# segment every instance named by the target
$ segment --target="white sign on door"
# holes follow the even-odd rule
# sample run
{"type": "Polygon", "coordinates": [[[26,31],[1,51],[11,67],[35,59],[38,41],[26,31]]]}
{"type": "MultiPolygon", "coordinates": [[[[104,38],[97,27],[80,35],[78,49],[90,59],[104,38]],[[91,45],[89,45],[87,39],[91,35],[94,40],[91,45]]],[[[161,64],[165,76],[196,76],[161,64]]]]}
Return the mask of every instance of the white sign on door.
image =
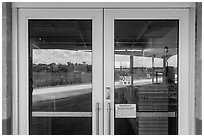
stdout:
{"type": "Polygon", "coordinates": [[[115,118],[136,118],[136,104],[115,104],[115,118]]]}

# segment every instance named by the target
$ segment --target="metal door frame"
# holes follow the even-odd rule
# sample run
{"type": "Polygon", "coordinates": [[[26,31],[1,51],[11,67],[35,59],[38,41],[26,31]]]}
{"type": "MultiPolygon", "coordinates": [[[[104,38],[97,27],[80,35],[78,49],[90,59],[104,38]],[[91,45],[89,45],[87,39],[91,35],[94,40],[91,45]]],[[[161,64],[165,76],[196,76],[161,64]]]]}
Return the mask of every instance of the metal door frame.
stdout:
{"type": "Polygon", "coordinates": [[[101,109],[103,102],[101,96],[103,96],[103,62],[103,43],[102,31],[102,9],[19,9],[18,11],[19,15],[18,20],[19,25],[18,28],[18,53],[17,51],[18,57],[18,98],[18,130],[19,134],[29,134],[29,102],[29,82],[28,84],[29,78],[29,63],[28,65],[29,60],[28,29],[28,20],[31,19],[67,19],[65,20],[72,19],[88,19],[92,20],[92,79],[92,113],[86,112],[77,112],[79,113],[73,112],[33,112],[33,116],[41,116],[45,117],[46,116],[51,117],[55,116],[64,117],[71,117],[75,116],[80,117],[92,117],[92,134],[104,134],[98,129],[103,129],[102,120],[103,115],[102,111],[97,111],[96,111],[95,107],[100,107],[100,110],[103,110],[101,109]]]}
{"type": "Polygon", "coordinates": [[[133,19],[142,19],[146,20],[151,19],[149,20],[160,19],[179,19],[179,54],[178,52],[179,57],[178,61],[179,63],[178,74],[179,72],[178,91],[178,134],[190,134],[190,128],[191,123],[190,116],[192,109],[189,107],[192,103],[190,98],[192,97],[191,84],[192,84],[191,75],[191,61],[193,57],[190,54],[191,49],[190,45],[191,41],[189,41],[190,37],[190,18],[189,14],[190,10],[188,9],[105,9],[104,13],[104,22],[105,26],[104,30],[104,52],[105,50],[104,57],[104,93],[106,97],[107,95],[106,87],[110,87],[111,94],[110,95],[111,98],[108,100],[104,97],[104,134],[114,134],[114,19],[127,19],[125,20],[133,19]],[[109,128],[106,127],[111,127],[109,128]]]}

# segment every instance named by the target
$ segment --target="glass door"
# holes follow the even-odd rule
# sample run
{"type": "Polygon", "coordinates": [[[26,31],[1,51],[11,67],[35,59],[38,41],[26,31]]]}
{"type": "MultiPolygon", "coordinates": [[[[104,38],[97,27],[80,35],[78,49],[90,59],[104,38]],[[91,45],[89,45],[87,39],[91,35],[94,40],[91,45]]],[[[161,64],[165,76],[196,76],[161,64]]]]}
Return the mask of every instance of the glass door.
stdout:
{"type": "Polygon", "coordinates": [[[20,27],[20,49],[21,53],[19,58],[21,64],[20,66],[20,75],[24,76],[20,84],[24,82],[24,85],[20,86],[20,121],[20,129],[21,134],[44,135],[81,135],[102,134],[103,130],[102,119],[103,114],[102,107],[102,96],[103,84],[102,79],[103,75],[102,56],[102,14],[101,10],[33,10],[20,10],[20,17],[19,21],[20,27]],[[26,89],[22,87],[28,87],[26,89]]]}
{"type": "Polygon", "coordinates": [[[188,97],[189,90],[185,85],[189,84],[185,76],[189,76],[188,70],[187,72],[188,60],[184,58],[189,54],[185,51],[188,49],[188,33],[184,33],[184,30],[188,32],[188,22],[187,11],[177,10],[128,10],[107,9],[105,12],[105,56],[104,54],[105,65],[104,69],[105,75],[104,81],[105,85],[104,90],[105,91],[104,106],[106,110],[104,114],[105,134],[126,135],[174,135],[188,132],[184,128],[186,122],[188,122],[188,116],[186,116],[186,112],[188,112],[188,98],[183,98],[182,96],[188,97]]]}
{"type": "Polygon", "coordinates": [[[103,9],[82,9],[19,9],[18,30],[18,72],[19,77],[18,81],[19,97],[19,134],[71,135],[110,134],[120,135],[165,134],[188,134],[189,126],[189,109],[188,105],[189,101],[189,68],[189,26],[189,9],[183,9],[103,9]]]}

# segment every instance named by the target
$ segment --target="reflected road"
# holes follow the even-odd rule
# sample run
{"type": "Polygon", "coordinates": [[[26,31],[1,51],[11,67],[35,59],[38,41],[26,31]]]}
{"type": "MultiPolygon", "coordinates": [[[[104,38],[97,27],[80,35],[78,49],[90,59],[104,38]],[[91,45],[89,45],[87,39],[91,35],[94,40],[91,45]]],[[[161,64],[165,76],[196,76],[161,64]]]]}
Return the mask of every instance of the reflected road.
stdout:
{"type": "MultiPolygon", "coordinates": [[[[73,96],[80,95],[84,94],[89,93],[91,92],[92,84],[83,84],[79,85],[68,85],[64,86],[50,87],[39,88],[33,89],[33,102],[47,100],[57,99],[62,98],[73,96]]],[[[134,86],[142,85],[147,84],[148,84],[152,83],[152,79],[145,79],[141,80],[134,80],[134,86]]],[[[122,85],[118,82],[115,82],[115,88],[121,88],[126,86],[128,85],[122,85]]],[[[161,77],[159,80],[160,81],[162,81],[161,77]]]]}

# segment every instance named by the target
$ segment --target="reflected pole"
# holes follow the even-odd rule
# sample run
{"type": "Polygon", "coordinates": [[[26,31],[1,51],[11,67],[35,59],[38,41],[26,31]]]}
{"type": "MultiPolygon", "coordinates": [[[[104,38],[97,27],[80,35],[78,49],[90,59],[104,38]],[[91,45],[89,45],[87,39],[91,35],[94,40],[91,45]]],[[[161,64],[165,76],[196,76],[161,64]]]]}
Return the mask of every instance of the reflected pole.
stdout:
{"type": "Polygon", "coordinates": [[[131,86],[133,86],[133,56],[131,54],[130,59],[130,68],[131,80],[131,86]]]}
{"type": "Polygon", "coordinates": [[[152,85],[154,82],[154,59],[155,55],[153,55],[152,58],[152,85]]]}
{"type": "Polygon", "coordinates": [[[166,83],[167,83],[167,57],[168,51],[168,47],[166,47],[164,48],[164,52],[163,65],[164,71],[163,78],[163,82],[166,83]]]}

